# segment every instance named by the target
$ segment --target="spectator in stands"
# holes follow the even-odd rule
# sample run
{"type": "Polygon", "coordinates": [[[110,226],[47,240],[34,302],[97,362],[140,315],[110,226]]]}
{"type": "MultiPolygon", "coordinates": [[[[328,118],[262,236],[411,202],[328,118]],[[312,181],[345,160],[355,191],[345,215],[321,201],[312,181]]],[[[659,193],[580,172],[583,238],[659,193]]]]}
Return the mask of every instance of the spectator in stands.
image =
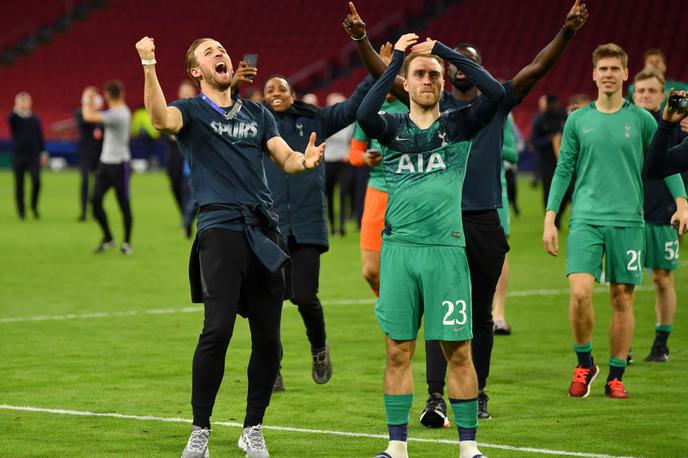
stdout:
{"type": "MultiPolygon", "coordinates": [[[[546,205],[552,180],[556,166],[558,156],[554,149],[554,138],[562,132],[565,119],[565,115],[560,108],[556,95],[550,94],[545,97],[544,110],[536,115],[533,119],[532,124],[530,140],[537,154],[539,175],[542,181],[543,187],[543,210],[546,205]]],[[[557,221],[557,227],[559,227],[559,221],[557,221]]]]}
{"type": "Polygon", "coordinates": [[[85,121],[104,124],[103,148],[96,175],[93,197],[93,213],[100,226],[104,236],[94,252],[99,253],[114,247],[115,243],[107,219],[103,206],[104,197],[109,188],[114,186],[118,203],[123,215],[124,231],[124,237],[120,250],[122,254],[131,255],[133,251],[130,241],[131,237],[132,219],[130,204],[129,186],[130,168],[129,162],[131,158],[129,142],[130,134],[131,113],[124,100],[124,89],[121,82],[112,80],[106,83],[104,87],[104,96],[108,109],[100,112],[88,99],[82,106],[82,113],[85,121]]]}
{"type": "Polygon", "coordinates": [[[320,107],[319,100],[316,94],[312,93],[307,93],[302,97],[302,101],[305,103],[313,105],[317,107],[320,107]]]}
{"type": "MultiPolygon", "coordinates": [[[[352,124],[337,132],[326,140],[325,159],[325,180],[328,220],[331,234],[345,235],[345,228],[347,212],[347,201],[354,203],[353,182],[353,172],[352,167],[348,162],[348,151],[353,133],[354,125],[352,124]],[[334,202],[335,188],[339,185],[339,225],[337,228],[334,202]]],[[[347,100],[341,93],[332,93],[327,96],[326,103],[328,107],[347,100]]]]}
{"type": "MultiPolygon", "coordinates": [[[[102,148],[103,129],[102,125],[84,121],[81,106],[75,110],[75,119],[78,132],[78,136],[76,144],[76,152],[79,158],[79,163],[81,175],[80,196],[80,213],[78,219],[80,221],[85,221],[88,213],[88,205],[91,195],[90,181],[92,174],[96,171],[99,161],[102,148]]],[[[87,86],[83,92],[81,102],[93,105],[97,109],[101,109],[104,101],[94,86],[87,86]]]]}
{"type": "MultiPolygon", "coordinates": [[[[272,192],[275,211],[279,213],[280,229],[287,240],[292,263],[293,289],[290,300],[297,305],[306,327],[312,358],[312,379],[319,384],[327,383],[332,374],[332,365],[326,338],[323,308],[317,295],[319,280],[321,254],[329,249],[328,235],[324,204],[325,200],[324,165],[320,165],[317,169],[295,176],[286,175],[265,155],[264,163],[268,184],[272,192]]],[[[266,82],[264,89],[265,104],[274,115],[280,134],[292,149],[303,150],[308,142],[308,132],[315,132],[319,142],[355,122],[356,111],[371,83],[371,79],[366,80],[358,86],[351,98],[322,109],[295,99],[294,92],[288,81],[280,76],[273,76],[266,82]]],[[[277,388],[283,387],[281,377],[277,378],[277,388]]]]}
{"type": "Polygon", "coordinates": [[[21,92],[15,96],[14,108],[9,114],[7,119],[10,128],[12,149],[12,161],[15,180],[15,197],[19,219],[25,220],[24,178],[27,171],[30,175],[32,184],[31,201],[31,210],[35,218],[39,220],[38,202],[41,184],[40,179],[40,172],[41,162],[47,162],[47,154],[40,121],[32,111],[32,97],[26,92],[21,92]]]}

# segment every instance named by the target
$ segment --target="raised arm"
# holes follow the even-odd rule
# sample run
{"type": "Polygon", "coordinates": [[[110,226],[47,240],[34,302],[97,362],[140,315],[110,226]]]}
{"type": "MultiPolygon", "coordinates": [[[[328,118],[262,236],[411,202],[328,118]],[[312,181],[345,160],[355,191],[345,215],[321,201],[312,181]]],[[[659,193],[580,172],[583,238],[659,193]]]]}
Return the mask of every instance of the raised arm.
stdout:
{"type": "Polygon", "coordinates": [[[366,77],[357,87],[353,93],[347,100],[324,108],[318,112],[317,116],[320,123],[320,134],[327,138],[352,124],[356,121],[356,113],[366,94],[372,85],[373,81],[371,77],[366,77]]]}
{"type": "Polygon", "coordinates": [[[529,92],[539,79],[543,77],[557,61],[574,35],[586,22],[588,18],[587,6],[584,4],[580,5],[580,0],[576,0],[573,6],[566,17],[564,25],[551,42],[544,48],[537,55],[532,62],[521,70],[513,79],[513,89],[518,100],[522,100],[529,92]]]}
{"type": "MultiPolygon", "coordinates": [[[[384,73],[388,65],[373,47],[367,36],[365,24],[354,6],[353,2],[349,2],[350,15],[349,13],[343,22],[343,26],[348,35],[356,42],[359,54],[364,64],[372,76],[377,79],[384,73]]],[[[403,86],[404,78],[397,75],[394,80],[391,90],[392,94],[404,104],[409,105],[409,97],[403,86]]]]}
{"type": "Polygon", "coordinates": [[[177,134],[183,126],[183,118],[180,110],[174,107],[168,107],[162,90],[156,75],[155,66],[155,47],[153,38],[148,37],[144,37],[136,43],[136,48],[142,61],[144,72],[144,103],[153,125],[156,129],[165,131],[172,134],[177,134]]]}
{"type": "Polygon", "coordinates": [[[401,68],[405,57],[405,51],[408,46],[417,42],[418,36],[414,34],[405,34],[396,42],[391,63],[384,73],[375,83],[367,93],[357,112],[357,120],[359,124],[368,137],[380,139],[384,134],[387,127],[387,123],[384,117],[378,113],[393,83],[394,79],[401,68]]]}

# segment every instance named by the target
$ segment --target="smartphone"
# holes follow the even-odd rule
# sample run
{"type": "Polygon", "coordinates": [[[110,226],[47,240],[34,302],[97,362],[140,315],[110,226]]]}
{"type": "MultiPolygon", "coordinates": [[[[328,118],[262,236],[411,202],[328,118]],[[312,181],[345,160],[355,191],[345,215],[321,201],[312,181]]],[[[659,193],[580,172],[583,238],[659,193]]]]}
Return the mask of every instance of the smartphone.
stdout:
{"type": "Polygon", "coordinates": [[[248,66],[253,67],[257,67],[257,59],[258,55],[256,54],[245,54],[242,59],[248,66]]]}

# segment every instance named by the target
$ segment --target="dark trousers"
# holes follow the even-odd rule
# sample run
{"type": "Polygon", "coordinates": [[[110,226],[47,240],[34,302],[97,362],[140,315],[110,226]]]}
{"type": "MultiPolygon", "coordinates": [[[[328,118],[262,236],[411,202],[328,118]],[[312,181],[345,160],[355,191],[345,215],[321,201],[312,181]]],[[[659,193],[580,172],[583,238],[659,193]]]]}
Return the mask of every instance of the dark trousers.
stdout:
{"type": "Polygon", "coordinates": [[[15,182],[15,197],[18,214],[22,220],[25,216],[24,180],[26,172],[29,172],[31,180],[31,208],[35,215],[38,216],[38,201],[41,187],[40,174],[40,156],[32,156],[26,157],[15,155],[13,158],[13,167],[15,182]]]}
{"type": "Polygon", "coordinates": [[[203,330],[199,338],[193,361],[192,390],[192,404],[194,417],[210,417],[224,373],[226,352],[232,336],[237,313],[248,318],[251,335],[251,353],[248,369],[248,387],[246,417],[247,426],[252,426],[261,422],[271,397],[272,388],[278,374],[280,359],[280,325],[284,285],[281,271],[273,273],[266,269],[251,250],[243,232],[220,229],[209,229],[199,233],[199,253],[205,312],[203,330]]]}
{"type": "MultiPolygon", "coordinates": [[[[463,224],[466,241],[466,250],[471,277],[472,297],[472,317],[473,327],[472,356],[477,375],[479,388],[483,389],[486,385],[490,369],[490,362],[494,336],[492,314],[492,303],[495,290],[509,246],[500,223],[496,210],[481,212],[463,212],[463,224]]],[[[429,392],[443,392],[447,365],[439,341],[426,341],[426,376],[429,392]]]]}
{"type": "Polygon", "coordinates": [[[185,216],[186,204],[188,197],[188,193],[185,188],[188,187],[187,179],[184,175],[183,169],[184,159],[179,151],[170,147],[166,157],[166,168],[167,174],[170,180],[170,186],[176,203],[183,217],[185,216]]]}
{"type": "MultiPolygon", "coordinates": [[[[87,212],[87,208],[91,191],[91,174],[96,171],[99,163],[98,156],[94,157],[86,152],[83,152],[80,158],[80,173],[81,177],[80,194],[80,218],[85,219],[87,212]]],[[[99,156],[100,151],[96,152],[99,156]]]]}
{"type": "Polygon", "coordinates": [[[290,236],[288,242],[289,252],[291,259],[291,265],[286,267],[290,270],[286,278],[292,277],[293,292],[290,299],[298,308],[303,320],[312,351],[325,347],[326,337],[325,324],[323,308],[317,296],[319,285],[320,258],[322,251],[321,246],[298,244],[293,236],[290,236]]]}
{"type": "Polygon", "coordinates": [[[345,224],[347,213],[346,203],[347,197],[351,195],[352,183],[352,167],[348,162],[325,162],[325,184],[328,219],[331,233],[338,233],[343,234],[345,231],[345,224]],[[335,223],[334,199],[335,187],[339,183],[339,229],[335,223]]]}
{"type": "Polygon", "coordinates": [[[100,163],[95,175],[95,182],[93,194],[93,213],[100,226],[103,233],[103,241],[108,241],[113,239],[103,205],[104,196],[110,187],[114,187],[118,203],[123,215],[124,229],[124,242],[129,243],[131,238],[132,218],[130,206],[129,187],[130,168],[128,163],[116,164],[106,164],[100,163]]]}

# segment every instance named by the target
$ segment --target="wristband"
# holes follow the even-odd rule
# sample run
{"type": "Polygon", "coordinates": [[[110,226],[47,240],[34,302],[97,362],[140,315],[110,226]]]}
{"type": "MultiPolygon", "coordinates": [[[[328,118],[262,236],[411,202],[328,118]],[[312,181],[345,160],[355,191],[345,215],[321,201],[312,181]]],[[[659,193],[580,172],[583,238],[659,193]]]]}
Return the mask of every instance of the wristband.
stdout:
{"type": "Polygon", "coordinates": [[[364,35],[359,38],[351,37],[353,41],[360,41],[367,37],[367,32],[364,32],[364,35]]]}
{"type": "Polygon", "coordinates": [[[576,32],[574,29],[569,29],[564,26],[563,28],[562,26],[561,32],[564,38],[568,40],[575,36],[576,32]]]}
{"type": "Polygon", "coordinates": [[[141,64],[144,66],[149,65],[153,65],[157,63],[155,59],[155,58],[151,59],[141,59],[141,64]]]}

